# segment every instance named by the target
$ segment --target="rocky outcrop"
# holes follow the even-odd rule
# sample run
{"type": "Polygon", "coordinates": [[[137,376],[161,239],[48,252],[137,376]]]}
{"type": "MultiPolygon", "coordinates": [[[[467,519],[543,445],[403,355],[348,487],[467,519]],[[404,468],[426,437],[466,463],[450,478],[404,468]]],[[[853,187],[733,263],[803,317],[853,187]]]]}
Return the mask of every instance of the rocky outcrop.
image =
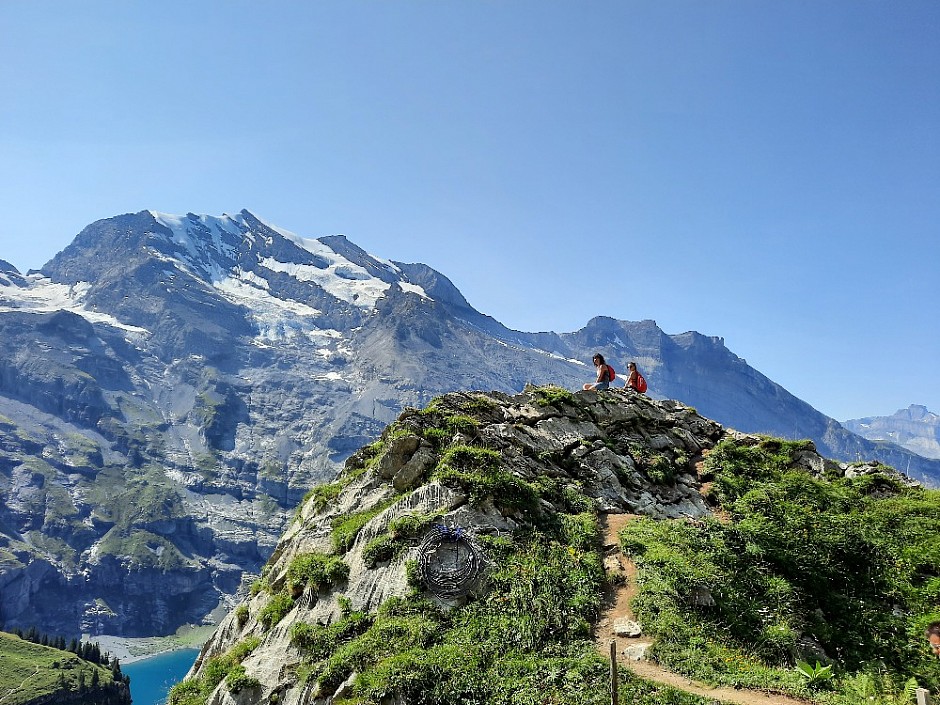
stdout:
{"type": "MultiPolygon", "coordinates": [[[[352,695],[358,686],[355,670],[326,675],[345,641],[334,635],[366,625],[396,600],[407,599],[415,610],[425,598],[444,610],[506,598],[490,595],[489,572],[501,567],[480,548],[482,570],[460,590],[444,594],[426,577],[436,558],[431,541],[434,536],[465,536],[472,546],[512,543],[575,517],[626,514],[696,522],[711,514],[710,477],[703,475],[703,460],[722,439],[749,446],[772,441],[725,428],[678,401],[658,401],[626,390],[570,393],[555,387],[528,387],[523,394],[452,393],[436,399],[425,410],[408,409],[384,431],[380,440],[350,456],[338,482],[315,489],[279,542],[251,596],[226,618],[203,649],[182,688],[202,689],[212,705],[275,701],[291,705],[327,705],[352,695]],[[332,578],[305,582],[297,577],[312,560],[332,567],[332,578]],[[240,680],[218,680],[222,668],[237,668],[240,680]],[[239,690],[237,683],[250,683],[250,689],[239,690]]],[[[879,464],[840,464],[822,457],[808,441],[791,455],[792,468],[819,477],[891,474],[879,464]]],[[[639,634],[639,624],[615,624],[624,634],[639,634]]],[[[715,604],[711,595],[704,589],[697,604],[715,604]]],[[[896,474],[885,488],[908,479],[896,474]]],[[[600,532],[591,539],[599,552],[600,532]]]]}
{"type": "Polygon", "coordinates": [[[216,688],[210,703],[266,702],[273,694],[284,704],[330,703],[333,694],[301,681],[303,653],[291,640],[295,625],[337,623],[347,612],[373,613],[390,598],[408,594],[414,587],[413,569],[423,531],[384,551],[404,521],[458,527],[472,536],[513,536],[539,520],[568,510],[564,487],[590,498],[588,511],[639,514],[660,518],[700,518],[710,513],[696,468],[701,459],[727,432],[678,401],[657,401],[626,391],[568,393],[556,388],[529,388],[522,395],[455,393],[437,399],[425,410],[408,409],[384,432],[381,440],[351,456],[338,482],[315,491],[279,542],[254,595],[230,614],[205,646],[189,676],[199,679],[212,662],[252,639],[261,643],[240,663],[249,677],[258,681],[250,696],[231,692],[224,682],[216,688]],[[340,557],[348,571],[340,581],[285,592],[298,561],[310,555],[340,557]],[[451,472],[461,451],[491,459],[495,464],[485,472],[502,479],[504,490],[486,491],[470,476],[451,472]],[[271,624],[266,616],[285,593],[291,595],[282,618],[271,624]],[[553,487],[526,499],[525,488],[553,487]]]}

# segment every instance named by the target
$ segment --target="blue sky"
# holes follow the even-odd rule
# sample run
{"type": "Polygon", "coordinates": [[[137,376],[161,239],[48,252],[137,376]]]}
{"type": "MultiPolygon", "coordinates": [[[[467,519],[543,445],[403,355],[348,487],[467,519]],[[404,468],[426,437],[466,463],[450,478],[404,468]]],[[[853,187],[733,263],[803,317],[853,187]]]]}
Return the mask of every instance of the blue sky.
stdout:
{"type": "Polygon", "coordinates": [[[70,2],[5,0],[0,6],[0,256],[24,270],[41,266],[93,220],[143,209],[218,214],[246,209],[307,238],[342,233],[377,256],[426,263],[449,276],[475,307],[515,329],[572,331],[599,314],[630,320],[655,319],[668,334],[692,330],[723,337],[732,351],[818,409],[838,419],[884,414],[917,402],[940,412],[938,297],[940,247],[940,2],[749,0],[418,2],[70,2]]]}

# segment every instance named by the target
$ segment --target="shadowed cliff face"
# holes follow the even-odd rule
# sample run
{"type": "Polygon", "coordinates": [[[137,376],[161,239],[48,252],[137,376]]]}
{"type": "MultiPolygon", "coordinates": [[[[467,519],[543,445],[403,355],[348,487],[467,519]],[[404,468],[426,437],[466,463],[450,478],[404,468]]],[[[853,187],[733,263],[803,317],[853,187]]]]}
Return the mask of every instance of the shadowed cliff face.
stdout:
{"type": "Polygon", "coordinates": [[[634,359],[649,381],[652,397],[679,399],[724,424],[744,430],[812,438],[826,455],[851,459],[883,456],[916,477],[940,478],[940,463],[855,437],[745,364],[718,339],[693,333],[666,335],[653,321],[628,322],[598,317],[573,334],[515,332],[473,309],[445,276],[421,264],[396,263],[369,255],[344,238],[303,239],[265,223],[246,211],[234,216],[170,216],[146,211],[92,223],[38,274],[24,275],[0,264],[0,623],[72,634],[98,630],[121,634],[160,634],[204,618],[212,605],[231,598],[243,572],[256,573],[267,559],[301,497],[316,484],[332,480],[347,455],[375,438],[407,406],[422,406],[437,395],[464,388],[519,393],[528,382],[576,389],[594,374],[587,362],[599,350],[621,371],[634,359]],[[139,599],[125,599],[121,585],[140,590],[139,599]]]}
{"type": "MultiPolygon", "coordinates": [[[[756,446],[760,439],[726,429],[679,402],[654,400],[625,390],[571,393],[556,387],[530,387],[520,394],[451,393],[436,399],[424,410],[408,409],[374,443],[351,455],[337,481],[316,489],[302,505],[250,595],[224,620],[203,650],[182,689],[202,693],[216,703],[239,703],[239,698],[214,680],[221,670],[239,669],[250,678],[256,703],[271,698],[298,705],[369,692],[385,683],[393,694],[409,693],[406,680],[395,680],[395,655],[435,645],[437,654],[446,653],[439,630],[479,630],[479,645],[464,644],[461,659],[484,659],[487,648],[498,654],[511,647],[572,656],[590,636],[605,581],[598,544],[598,515],[612,513],[697,521],[711,514],[710,477],[702,475],[703,459],[722,438],[756,446]],[[466,557],[472,551],[479,571],[461,583],[466,557]],[[440,526],[448,527],[447,551],[428,538],[441,535],[440,526]],[[459,594],[441,597],[442,574],[459,594]],[[486,644],[497,633],[512,643],[486,644]],[[556,593],[545,586],[557,580],[556,593]]],[[[874,467],[853,468],[823,459],[807,441],[792,456],[793,470],[832,477],[879,471],[874,467]]],[[[434,663],[442,675],[458,668],[451,662],[434,663]]],[[[519,671],[539,669],[536,657],[519,671]]]]}

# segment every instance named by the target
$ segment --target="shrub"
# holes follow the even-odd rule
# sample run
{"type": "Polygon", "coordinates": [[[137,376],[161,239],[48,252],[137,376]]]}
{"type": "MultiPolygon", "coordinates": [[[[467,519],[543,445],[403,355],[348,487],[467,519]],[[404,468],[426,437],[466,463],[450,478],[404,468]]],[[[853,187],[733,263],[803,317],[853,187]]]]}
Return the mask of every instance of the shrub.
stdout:
{"type": "Polygon", "coordinates": [[[569,390],[553,385],[547,385],[534,389],[536,403],[543,407],[552,405],[557,406],[564,402],[569,402],[573,401],[573,395],[569,390]]]}
{"type": "Polygon", "coordinates": [[[292,597],[286,593],[283,592],[274,594],[258,615],[258,619],[265,629],[269,629],[278,623],[293,609],[294,601],[292,597]]]}
{"type": "Polygon", "coordinates": [[[349,573],[349,567],[343,560],[336,556],[330,556],[315,552],[298,554],[291,562],[287,571],[287,586],[293,593],[301,590],[308,585],[312,586],[315,591],[319,591],[346,579],[349,573]]]}
{"type": "Polygon", "coordinates": [[[459,445],[449,449],[444,453],[435,476],[444,485],[460,488],[468,494],[472,504],[478,504],[488,497],[492,497],[497,504],[507,508],[534,508],[539,498],[532,484],[524,480],[501,466],[501,456],[496,451],[471,446],[459,445]]]}

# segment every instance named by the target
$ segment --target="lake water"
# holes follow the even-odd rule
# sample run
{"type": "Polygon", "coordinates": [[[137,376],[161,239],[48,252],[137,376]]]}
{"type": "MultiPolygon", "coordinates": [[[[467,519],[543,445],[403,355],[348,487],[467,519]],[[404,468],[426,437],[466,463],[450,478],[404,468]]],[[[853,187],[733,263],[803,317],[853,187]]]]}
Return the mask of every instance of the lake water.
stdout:
{"type": "Polygon", "coordinates": [[[164,704],[171,686],[181,681],[199,654],[199,649],[181,649],[130,663],[121,665],[121,670],[131,678],[130,686],[133,705],[159,705],[164,704]]]}

